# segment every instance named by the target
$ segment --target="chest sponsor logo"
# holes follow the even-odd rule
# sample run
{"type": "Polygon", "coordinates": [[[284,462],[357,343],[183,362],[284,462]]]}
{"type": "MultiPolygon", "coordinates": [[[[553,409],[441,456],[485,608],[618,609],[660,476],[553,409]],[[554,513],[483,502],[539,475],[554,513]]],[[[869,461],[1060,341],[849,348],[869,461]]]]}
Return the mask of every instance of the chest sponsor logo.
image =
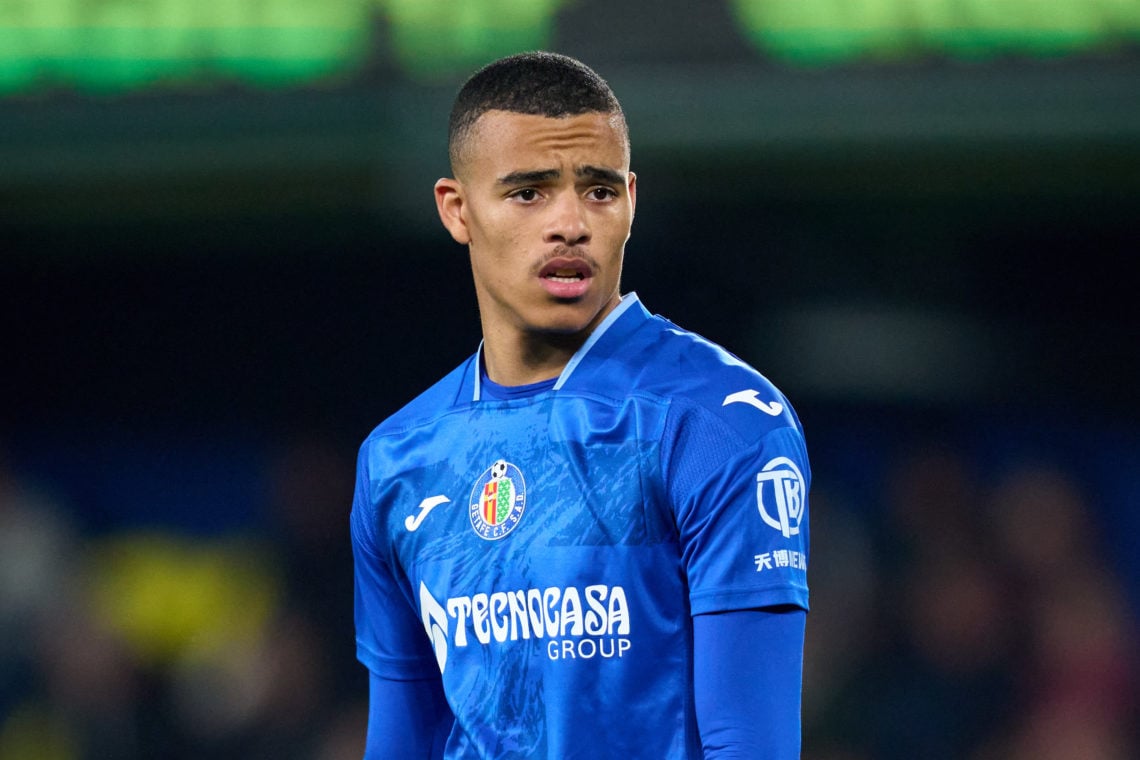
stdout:
{"type": "Polygon", "coordinates": [[[806,490],[802,473],[793,461],[785,457],[778,457],[768,462],[757,476],[757,502],[760,515],[766,524],[782,533],[785,539],[800,534],[800,525],[806,510],[806,490]]]}
{"type": "Polygon", "coordinates": [[[518,524],[522,517],[526,502],[526,483],[518,467],[500,458],[477,479],[472,490],[469,505],[470,522],[475,533],[485,540],[498,540],[509,534],[518,524]]]}
{"type": "Polygon", "coordinates": [[[445,671],[450,650],[477,646],[508,645],[517,641],[538,640],[546,657],[553,661],[622,658],[631,648],[631,626],[629,606],[623,586],[594,585],[519,589],[452,597],[440,603],[421,580],[419,591],[419,600],[423,625],[432,645],[441,673],[445,671]]]}

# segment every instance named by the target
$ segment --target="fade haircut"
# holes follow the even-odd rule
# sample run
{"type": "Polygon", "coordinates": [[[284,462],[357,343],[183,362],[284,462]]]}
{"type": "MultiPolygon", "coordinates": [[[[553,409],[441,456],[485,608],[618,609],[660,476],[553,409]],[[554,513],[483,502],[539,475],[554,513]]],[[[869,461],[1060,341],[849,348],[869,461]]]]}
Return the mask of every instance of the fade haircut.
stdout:
{"type": "Polygon", "coordinates": [[[608,84],[597,73],[581,62],[568,56],[549,52],[527,52],[506,57],[490,63],[470,77],[458,93],[450,115],[448,140],[449,156],[453,173],[458,171],[465,145],[475,123],[486,111],[495,110],[556,118],[591,113],[600,113],[614,116],[627,150],[629,145],[628,129],[621,106],[608,84]]]}

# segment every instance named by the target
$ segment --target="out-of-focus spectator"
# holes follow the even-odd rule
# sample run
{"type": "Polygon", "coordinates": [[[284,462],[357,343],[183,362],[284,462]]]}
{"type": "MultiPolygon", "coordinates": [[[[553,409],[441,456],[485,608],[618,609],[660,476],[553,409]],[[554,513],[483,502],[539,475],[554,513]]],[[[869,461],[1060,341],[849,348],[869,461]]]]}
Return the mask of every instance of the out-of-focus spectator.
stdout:
{"type": "Polygon", "coordinates": [[[840,701],[842,734],[848,748],[857,748],[876,760],[923,758],[952,760],[966,756],[1009,713],[1010,689],[1006,657],[1012,647],[1010,627],[1005,617],[1006,585],[1001,565],[997,563],[976,520],[979,498],[978,476],[966,458],[951,448],[918,446],[890,470],[882,492],[884,521],[879,530],[882,540],[876,550],[877,595],[872,644],[840,701]]]}
{"type": "Polygon", "coordinates": [[[1002,738],[994,742],[994,754],[1014,760],[1050,760],[1075,757],[1091,760],[1115,760],[1136,757],[1140,749],[1137,739],[1137,654],[1135,622],[1125,594],[1103,560],[1092,510],[1078,485],[1065,473],[1048,467],[1030,466],[1013,471],[994,490],[991,509],[1003,552],[1020,581],[1020,599],[1026,617],[1023,667],[1020,671],[1023,709],[1002,738]]]}
{"type": "Polygon", "coordinates": [[[354,693],[363,698],[367,691],[366,671],[356,662],[353,619],[352,557],[348,539],[348,513],[352,502],[355,479],[355,448],[338,445],[330,435],[306,434],[287,440],[272,459],[266,475],[268,499],[265,509],[268,531],[282,560],[287,608],[304,617],[324,644],[317,652],[337,693],[354,693]]]}
{"type": "Polygon", "coordinates": [[[888,471],[883,496],[886,502],[885,529],[891,541],[884,549],[886,563],[903,562],[910,566],[944,553],[959,555],[973,551],[984,534],[979,519],[982,499],[978,473],[965,456],[947,444],[919,441],[888,471]]]}
{"type": "MultiPolygon", "coordinates": [[[[78,537],[64,510],[45,494],[34,488],[17,474],[0,445],[0,675],[4,676],[0,684],[7,684],[22,660],[30,655],[34,631],[40,619],[65,602],[71,591],[78,537]]],[[[0,686],[0,708],[7,696],[0,686]]]]}
{"type": "Polygon", "coordinates": [[[1094,528],[1096,523],[1077,484],[1066,474],[1047,467],[1024,466],[1006,475],[994,488],[986,516],[988,525],[996,529],[996,537],[1002,555],[1022,582],[1032,587],[1044,587],[1061,581],[1070,571],[1087,566],[1090,562],[1099,564],[1100,538],[1094,528]]]}
{"type": "Polygon", "coordinates": [[[822,758],[822,745],[840,740],[841,728],[835,724],[836,699],[858,675],[860,665],[868,656],[876,628],[875,609],[878,578],[874,558],[874,550],[865,523],[828,493],[818,487],[811,504],[813,556],[821,559],[811,566],[812,610],[806,630],[804,673],[803,719],[805,732],[816,738],[817,744],[811,758],[822,758]]]}
{"type": "Polygon", "coordinates": [[[71,601],[78,536],[62,508],[18,474],[4,449],[0,444],[0,759],[40,756],[48,760],[73,758],[75,741],[65,730],[54,704],[41,698],[47,680],[37,667],[44,661],[40,635],[71,601]]]}
{"type": "MultiPolygon", "coordinates": [[[[854,669],[849,678],[817,678],[809,681],[825,692],[809,698],[827,706],[817,724],[806,721],[805,756],[814,760],[885,760],[909,758],[1000,760],[1071,758],[1106,760],[1137,756],[1135,623],[1123,593],[1103,562],[1086,495],[1068,473],[1044,466],[1019,468],[988,483],[965,451],[946,445],[933,448],[921,443],[899,447],[906,451],[881,490],[883,520],[867,526],[878,539],[873,551],[874,615],[851,614],[846,621],[864,630],[839,634],[826,630],[811,634],[805,667],[809,673],[835,666],[836,652],[821,651],[844,642],[869,639],[867,647],[845,647],[854,669]]],[[[847,566],[851,546],[824,535],[831,523],[826,499],[813,515],[813,538],[819,543],[813,557],[813,601],[845,610],[865,595],[866,580],[858,563],[849,581],[853,599],[837,602],[829,590],[836,575],[843,589],[842,571],[828,565],[847,566]]],[[[836,626],[830,611],[812,613],[808,626],[836,626]]]]}

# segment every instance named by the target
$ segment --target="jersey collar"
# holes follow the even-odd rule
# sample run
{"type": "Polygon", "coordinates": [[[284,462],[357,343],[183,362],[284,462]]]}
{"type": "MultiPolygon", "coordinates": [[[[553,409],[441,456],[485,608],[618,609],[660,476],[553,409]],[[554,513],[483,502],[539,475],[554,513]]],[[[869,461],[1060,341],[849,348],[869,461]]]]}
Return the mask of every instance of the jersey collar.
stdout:
{"type": "MultiPolygon", "coordinates": [[[[601,349],[595,349],[600,345],[611,345],[619,341],[639,324],[650,316],[635,292],[622,297],[621,301],[604,319],[591,334],[587,340],[571,358],[553,386],[553,390],[561,389],[590,353],[598,354],[601,349]],[[628,313],[631,316],[623,321],[622,317],[628,313]]],[[[473,376],[473,401],[477,402],[482,400],[481,368],[483,361],[483,343],[481,341],[472,366],[473,376]]]]}

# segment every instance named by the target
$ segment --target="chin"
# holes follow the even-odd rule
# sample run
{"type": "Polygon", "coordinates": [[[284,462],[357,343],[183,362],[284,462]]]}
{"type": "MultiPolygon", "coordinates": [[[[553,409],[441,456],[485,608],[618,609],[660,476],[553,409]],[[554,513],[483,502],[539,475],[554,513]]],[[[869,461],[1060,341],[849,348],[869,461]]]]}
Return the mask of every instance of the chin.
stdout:
{"type": "Polygon", "coordinates": [[[537,331],[557,335],[574,335],[589,329],[595,324],[600,310],[592,305],[585,302],[561,303],[552,308],[550,313],[535,322],[537,331]]]}
{"type": "Polygon", "coordinates": [[[572,336],[577,335],[587,330],[591,327],[591,321],[582,321],[568,322],[559,321],[535,326],[532,332],[552,336],[572,336]]]}

